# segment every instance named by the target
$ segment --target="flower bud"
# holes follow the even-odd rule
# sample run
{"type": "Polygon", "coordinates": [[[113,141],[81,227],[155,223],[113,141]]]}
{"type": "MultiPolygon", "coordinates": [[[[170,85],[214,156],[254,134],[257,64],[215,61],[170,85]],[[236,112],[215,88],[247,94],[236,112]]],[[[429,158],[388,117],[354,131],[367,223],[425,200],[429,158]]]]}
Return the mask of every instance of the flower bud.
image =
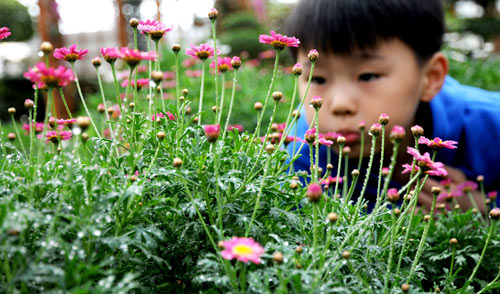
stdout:
{"type": "Polygon", "coordinates": [[[12,107],[11,107],[9,108],[8,109],[8,114],[13,115],[16,113],[16,108],[12,107]]]}
{"type": "Polygon", "coordinates": [[[403,285],[402,283],[401,290],[405,293],[407,293],[409,291],[410,287],[410,285],[406,283],[404,283],[403,285]]]}
{"type": "Polygon", "coordinates": [[[298,76],[302,74],[302,65],[300,63],[296,63],[292,68],[292,72],[290,72],[294,75],[298,76]]]}
{"type": "Polygon", "coordinates": [[[100,66],[101,66],[101,59],[100,61],[99,57],[96,57],[91,60],[93,61],[91,61],[93,66],[97,68],[100,66]]]}
{"type": "Polygon", "coordinates": [[[351,148],[349,146],[345,146],[344,148],[343,146],[343,153],[345,156],[349,156],[351,151],[351,148]]]}
{"type": "Polygon", "coordinates": [[[276,91],[272,93],[272,97],[275,102],[279,102],[283,97],[283,96],[282,92],[276,91]]]}
{"type": "Polygon", "coordinates": [[[16,139],[16,134],[11,132],[7,135],[8,140],[13,141],[16,139]]]}
{"type": "Polygon", "coordinates": [[[88,141],[89,137],[87,133],[82,133],[81,135],[81,139],[83,143],[86,143],[88,141]]]}
{"type": "Polygon", "coordinates": [[[489,191],[487,195],[489,199],[494,200],[496,200],[498,192],[497,194],[497,191],[489,191]]]}
{"type": "Polygon", "coordinates": [[[297,246],[295,250],[295,252],[299,254],[303,252],[303,248],[301,246],[297,246]]]}
{"type": "Polygon", "coordinates": [[[50,117],[48,121],[48,125],[53,129],[54,129],[56,125],[56,121],[54,117],[50,117]]]}
{"type": "Polygon", "coordinates": [[[294,117],[300,118],[301,115],[299,111],[297,110],[293,110],[292,115],[294,118],[296,118],[294,117]]]}
{"type": "Polygon", "coordinates": [[[460,205],[459,204],[455,204],[454,207],[455,210],[459,210],[460,209],[460,205]]]}
{"type": "Polygon", "coordinates": [[[308,55],[308,59],[312,62],[316,62],[319,56],[319,54],[317,50],[315,49],[313,49],[309,51],[308,55]]]}
{"type": "Polygon", "coordinates": [[[413,136],[417,138],[421,137],[424,133],[424,129],[420,126],[419,125],[415,125],[411,127],[411,131],[413,136]]]}
{"type": "Polygon", "coordinates": [[[182,102],[186,99],[185,98],[184,96],[180,96],[179,99],[180,102],[182,102]]]}
{"type": "Polygon", "coordinates": [[[89,117],[77,117],[77,119],[76,123],[83,131],[87,129],[89,127],[91,122],[89,117]]]}
{"type": "Polygon", "coordinates": [[[423,220],[425,221],[423,222],[429,222],[431,218],[431,216],[429,215],[425,215],[423,220]]]}
{"type": "Polygon", "coordinates": [[[331,223],[335,223],[337,221],[338,217],[336,213],[330,212],[327,216],[327,220],[331,223]]]}
{"type": "Polygon", "coordinates": [[[482,175],[478,175],[477,178],[477,182],[481,183],[484,182],[484,176],[482,175]]]}
{"type": "Polygon", "coordinates": [[[317,183],[311,183],[307,188],[307,192],[306,194],[310,202],[316,203],[317,202],[321,199],[323,191],[321,185],[320,185],[317,183]]]}
{"type": "Polygon", "coordinates": [[[290,189],[294,190],[298,188],[298,183],[296,181],[292,181],[290,184],[290,189]]]}
{"type": "Polygon", "coordinates": [[[53,50],[53,46],[50,42],[46,41],[45,41],[40,44],[40,49],[44,54],[45,55],[49,55],[51,54],[53,50]]]}
{"type": "Polygon", "coordinates": [[[358,177],[360,173],[359,170],[355,169],[353,171],[352,169],[351,175],[354,177],[358,177]]]}
{"type": "Polygon", "coordinates": [[[178,53],[181,49],[181,45],[179,44],[173,44],[171,47],[171,48],[174,53],[178,53]]]}
{"type": "Polygon", "coordinates": [[[162,131],[161,131],[157,133],[157,138],[161,141],[166,137],[166,133],[162,131]]]}
{"type": "Polygon", "coordinates": [[[104,113],[106,110],[105,105],[101,103],[102,104],[98,104],[97,109],[98,112],[100,113],[104,113]]]}
{"type": "Polygon", "coordinates": [[[181,94],[186,97],[188,96],[189,92],[189,90],[185,88],[186,89],[181,90],[181,94]]]}
{"type": "Polygon", "coordinates": [[[137,181],[137,179],[138,179],[136,175],[131,175],[130,178],[129,178],[132,183],[137,181]]]}
{"type": "Polygon", "coordinates": [[[272,257],[273,261],[279,264],[283,263],[284,259],[284,257],[282,253],[278,251],[276,252],[274,252],[272,257]]]}
{"type": "Polygon", "coordinates": [[[387,125],[389,121],[389,116],[387,114],[383,113],[379,116],[379,121],[377,122],[383,126],[387,125]]]}
{"type": "Polygon", "coordinates": [[[348,260],[350,257],[350,252],[346,250],[342,252],[342,258],[348,260]]]}
{"type": "Polygon", "coordinates": [[[177,168],[178,167],[182,166],[183,162],[182,159],[178,158],[174,158],[173,161],[173,166],[177,168]]]}
{"type": "Polygon", "coordinates": [[[185,109],[185,113],[186,115],[190,115],[192,111],[191,107],[188,105],[185,109]]]}
{"type": "Polygon", "coordinates": [[[34,102],[30,99],[26,99],[24,102],[24,107],[27,109],[32,109],[34,106],[34,102]]]}
{"type": "Polygon", "coordinates": [[[383,178],[384,177],[388,176],[390,171],[389,168],[385,167],[384,168],[383,166],[381,174],[383,178]]]}
{"type": "Polygon", "coordinates": [[[217,105],[216,107],[215,105],[211,107],[211,109],[214,113],[217,112],[217,105]]]}
{"type": "Polygon", "coordinates": [[[131,18],[129,22],[129,24],[132,28],[136,28],[139,24],[139,22],[137,18],[131,18]]]}
{"type": "Polygon", "coordinates": [[[258,111],[262,110],[263,106],[261,102],[256,102],[254,105],[254,109],[258,111]]]}
{"type": "Polygon", "coordinates": [[[271,154],[275,151],[276,148],[275,147],[273,144],[268,144],[265,148],[266,153],[271,154]]]}
{"type": "Polygon", "coordinates": [[[162,81],[164,76],[163,72],[159,71],[152,71],[151,73],[151,77],[153,81],[157,84],[161,82],[162,81]]]}
{"type": "Polygon", "coordinates": [[[393,127],[389,137],[392,142],[401,142],[403,138],[404,140],[405,135],[405,131],[403,127],[398,125],[394,126],[393,127]]]}
{"type": "Polygon", "coordinates": [[[375,123],[370,127],[369,134],[376,137],[380,135],[382,130],[382,125],[378,123],[375,123]]]}
{"type": "Polygon", "coordinates": [[[218,241],[217,246],[219,249],[224,249],[225,248],[224,243],[223,241],[218,241]]]}
{"type": "Polygon", "coordinates": [[[327,170],[330,171],[333,169],[333,165],[330,163],[328,164],[327,165],[327,170]]]}
{"type": "Polygon", "coordinates": [[[337,144],[341,146],[343,146],[346,142],[346,138],[342,136],[338,136],[336,142],[337,140],[337,144]]]}
{"type": "Polygon", "coordinates": [[[399,208],[395,208],[393,212],[396,217],[398,217],[399,216],[401,212],[399,208]]]}
{"type": "Polygon", "coordinates": [[[218,12],[217,9],[213,8],[212,7],[208,13],[208,17],[211,21],[215,21],[216,20],[218,16],[218,12]]]}
{"type": "Polygon", "coordinates": [[[108,107],[107,111],[109,115],[112,115],[114,111],[114,108],[112,107],[108,107]]]}
{"type": "Polygon", "coordinates": [[[394,204],[398,202],[400,198],[400,196],[397,189],[393,188],[390,188],[387,192],[387,197],[388,201],[394,204]]]}
{"type": "Polygon", "coordinates": [[[441,192],[441,191],[440,187],[433,187],[431,188],[431,192],[436,198],[441,192]]]}
{"type": "Polygon", "coordinates": [[[231,65],[232,65],[234,69],[238,69],[241,65],[242,63],[240,57],[236,56],[234,56],[231,60],[231,65]]]}
{"type": "Polygon", "coordinates": [[[494,220],[498,220],[500,217],[500,209],[498,208],[493,208],[490,212],[490,218],[494,220]]]}
{"type": "Polygon", "coordinates": [[[458,240],[456,238],[452,238],[449,240],[449,244],[452,245],[457,245],[458,244],[458,240]]]}
{"type": "Polygon", "coordinates": [[[366,128],[366,124],[364,120],[363,120],[359,122],[358,125],[359,130],[362,131],[366,128]]]}

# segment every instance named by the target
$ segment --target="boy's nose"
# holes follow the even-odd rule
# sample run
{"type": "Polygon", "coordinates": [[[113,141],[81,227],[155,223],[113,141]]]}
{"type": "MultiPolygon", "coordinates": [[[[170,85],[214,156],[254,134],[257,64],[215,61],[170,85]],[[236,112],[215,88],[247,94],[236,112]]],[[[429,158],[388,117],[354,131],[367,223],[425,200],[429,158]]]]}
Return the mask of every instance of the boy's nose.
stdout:
{"type": "Polygon", "coordinates": [[[329,109],[332,114],[336,116],[351,116],[356,114],[357,109],[356,104],[353,98],[344,91],[332,91],[330,109],[329,109]]]}

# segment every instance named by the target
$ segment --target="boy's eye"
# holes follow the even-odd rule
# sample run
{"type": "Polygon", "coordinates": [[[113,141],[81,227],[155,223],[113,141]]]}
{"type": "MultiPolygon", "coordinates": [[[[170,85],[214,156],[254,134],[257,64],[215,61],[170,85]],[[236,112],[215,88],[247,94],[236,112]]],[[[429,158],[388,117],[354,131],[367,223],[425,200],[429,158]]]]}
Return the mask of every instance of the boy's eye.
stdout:
{"type": "Polygon", "coordinates": [[[374,80],[380,77],[380,75],[379,74],[371,73],[364,73],[359,76],[359,81],[367,82],[370,81],[374,80]]]}
{"type": "Polygon", "coordinates": [[[311,83],[320,84],[325,84],[326,80],[325,78],[316,76],[313,76],[311,79],[311,83]]]}

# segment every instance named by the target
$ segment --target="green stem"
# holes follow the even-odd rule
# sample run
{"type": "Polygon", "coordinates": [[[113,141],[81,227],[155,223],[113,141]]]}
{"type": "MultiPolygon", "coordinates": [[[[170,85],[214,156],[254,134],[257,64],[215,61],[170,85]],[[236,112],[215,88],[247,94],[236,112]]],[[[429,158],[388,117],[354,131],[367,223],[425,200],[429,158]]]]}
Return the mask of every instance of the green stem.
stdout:
{"type": "Polygon", "coordinates": [[[407,281],[408,284],[410,281],[415,271],[417,265],[422,253],[423,253],[423,249],[425,245],[425,241],[427,237],[428,232],[433,220],[435,206],[437,195],[433,195],[433,200],[430,213],[431,218],[424,229],[415,258],[414,259],[411,268],[407,281]]]}
{"type": "Polygon", "coordinates": [[[21,136],[16,122],[15,121],[14,114],[10,114],[11,118],[12,124],[18,139],[20,143],[21,148],[24,154],[27,155],[25,147],[21,136]]]}
{"type": "Polygon", "coordinates": [[[489,288],[493,286],[500,277],[500,270],[499,272],[495,278],[484,288],[476,294],[480,294],[483,293],[483,292],[488,290],[489,288]]]}
{"type": "Polygon", "coordinates": [[[289,126],[290,121],[293,111],[297,94],[298,84],[298,77],[300,76],[295,75],[294,77],[294,81],[293,92],[289,110],[286,121],[285,122],[285,130],[278,146],[282,146],[291,128],[289,126]]]}
{"type": "Polygon", "coordinates": [[[393,204],[392,218],[392,222],[390,234],[391,234],[390,250],[387,269],[385,278],[384,283],[384,292],[387,294],[389,290],[388,288],[389,282],[389,277],[390,277],[393,258],[394,252],[394,247],[395,239],[396,231],[395,233],[396,218],[395,209],[396,205],[393,204]]]}
{"type": "Polygon", "coordinates": [[[82,93],[77,74],[74,67],[74,62],[70,62],[71,67],[74,75],[75,77],[75,82],[81,101],[95,131],[100,140],[102,138],[99,132],[97,127],[94,122],[86,104],[82,93]]]}
{"type": "Polygon", "coordinates": [[[228,113],[226,120],[225,126],[223,132],[222,141],[225,138],[231,115],[235,96],[237,80],[237,69],[235,69],[233,75],[233,81],[232,90],[229,108],[228,113]]]}
{"type": "Polygon", "coordinates": [[[454,245],[452,245],[452,251],[451,262],[449,272],[449,280],[451,281],[453,270],[455,257],[456,251],[456,246],[454,245]]]}
{"type": "Polygon", "coordinates": [[[319,114],[318,115],[319,109],[320,108],[316,108],[318,109],[315,109],[315,119],[314,117],[315,123],[315,164],[313,181],[318,183],[319,174],[318,176],[319,170],[319,118],[318,120],[319,114]]]}
{"type": "Polygon", "coordinates": [[[313,203],[312,205],[313,213],[313,250],[314,254],[317,254],[318,252],[317,244],[318,242],[318,213],[317,211],[319,208],[317,203],[313,203]]]}
{"type": "Polygon", "coordinates": [[[222,73],[221,78],[222,88],[221,92],[220,109],[217,110],[219,111],[216,123],[217,124],[221,125],[220,124],[221,119],[224,105],[225,87],[225,73],[222,73]]]}
{"type": "Polygon", "coordinates": [[[381,140],[380,164],[379,169],[378,179],[377,186],[377,192],[375,209],[376,209],[380,206],[382,201],[383,195],[380,195],[381,182],[382,176],[382,171],[384,162],[384,158],[385,138],[385,125],[382,125],[381,140]]]}
{"type": "Polygon", "coordinates": [[[217,119],[219,111],[218,90],[218,60],[217,55],[216,36],[216,27],[215,25],[216,21],[212,19],[212,34],[214,45],[214,53],[215,73],[214,77],[215,81],[215,86],[214,91],[215,89],[215,104],[216,108],[215,117],[215,122],[217,122],[217,119]]]}
{"type": "MultiPolygon", "coordinates": [[[[120,95],[120,91],[116,74],[115,65],[114,67],[114,62],[110,63],[110,64],[112,71],[113,78],[115,87],[116,95],[117,102],[119,106],[120,112],[123,112],[122,103],[120,95]]],[[[130,79],[129,80],[130,82],[130,79]]]]}
{"type": "Polygon", "coordinates": [[[200,96],[198,112],[199,112],[198,119],[198,126],[201,126],[202,117],[203,107],[204,88],[205,81],[204,83],[205,77],[205,60],[202,60],[202,70],[201,77],[200,96]]]}
{"type": "Polygon", "coordinates": [[[269,155],[264,168],[264,173],[261,179],[259,190],[256,200],[254,208],[250,222],[246,230],[245,235],[247,238],[249,234],[253,223],[255,219],[257,211],[259,207],[259,202],[262,195],[262,192],[265,184],[270,162],[272,157],[273,156],[269,155]]]}
{"type": "Polygon", "coordinates": [[[357,166],[358,171],[361,171],[361,167],[363,159],[364,151],[364,147],[365,135],[364,128],[362,129],[360,129],[360,151],[358,163],[358,168],[357,166]]]}
{"type": "Polygon", "coordinates": [[[62,100],[68,115],[71,120],[73,117],[69,108],[63,92],[62,87],[57,87],[62,100]]]}
{"type": "Polygon", "coordinates": [[[253,140],[253,138],[258,137],[260,132],[260,128],[264,114],[265,114],[265,110],[267,106],[271,93],[273,87],[274,81],[276,75],[279,59],[280,54],[280,50],[276,50],[276,53],[274,66],[270,84],[268,90],[264,103],[264,104],[259,117],[256,128],[253,135],[251,139],[253,140]]]}

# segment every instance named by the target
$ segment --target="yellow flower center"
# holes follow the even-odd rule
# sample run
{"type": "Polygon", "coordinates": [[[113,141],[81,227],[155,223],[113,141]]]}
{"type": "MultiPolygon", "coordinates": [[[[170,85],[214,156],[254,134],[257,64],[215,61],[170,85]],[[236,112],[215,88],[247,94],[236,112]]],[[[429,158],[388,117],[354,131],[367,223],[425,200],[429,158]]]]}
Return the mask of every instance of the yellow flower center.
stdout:
{"type": "Polygon", "coordinates": [[[200,51],[196,53],[197,57],[202,60],[204,60],[208,58],[210,54],[208,51],[200,51]]]}
{"type": "Polygon", "coordinates": [[[280,50],[284,49],[287,45],[285,42],[279,41],[272,41],[271,44],[275,49],[280,49],[280,50]]]}
{"type": "Polygon", "coordinates": [[[237,254],[238,255],[248,255],[253,253],[253,249],[250,247],[246,245],[237,245],[233,247],[233,253],[237,254]]]}

